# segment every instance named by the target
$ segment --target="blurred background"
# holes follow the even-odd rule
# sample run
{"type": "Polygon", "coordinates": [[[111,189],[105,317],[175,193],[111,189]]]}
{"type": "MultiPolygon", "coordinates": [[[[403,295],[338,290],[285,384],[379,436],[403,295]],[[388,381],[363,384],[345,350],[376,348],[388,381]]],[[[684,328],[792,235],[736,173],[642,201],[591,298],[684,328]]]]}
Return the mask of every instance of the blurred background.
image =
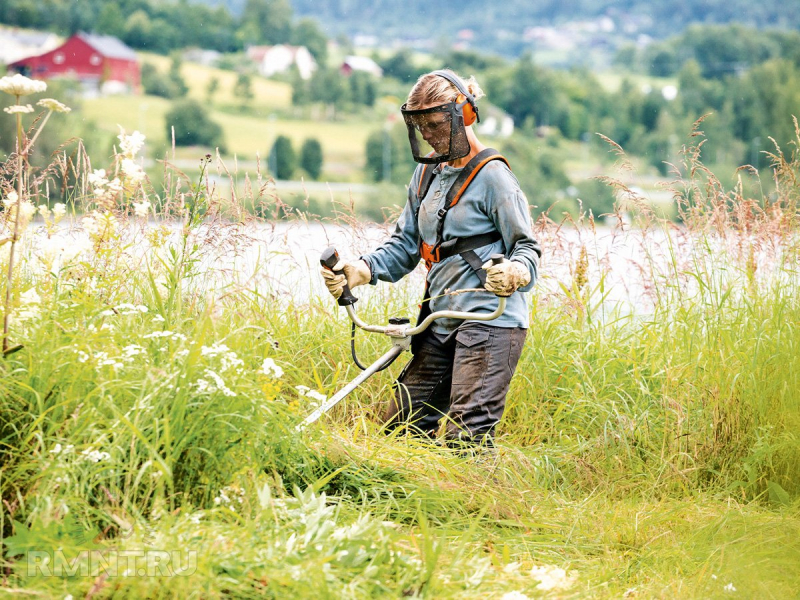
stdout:
{"type": "MultiPolygon", "coordinates": [[[[199,158],[218,149],[227,167],[241,174],[260,172],[274,180],[274,192],[290,208],[328,216],[335,201],[352,205],[360,219],[381,220],[406,201],[405,187],[414,169],[399,108],[419,74],[446,66],[465,76],[474,75],[486,93],[481,106],[480,138],[507,156],[534,211],[557,220],[589,208],[595,216],[611,212],[618,197],[598,176],[616,176],[665,216],[676,217],[667,183],[683,170],[683,149],[705,137],[700,157],[726,185],[744,177],[744,184],[769,188],[772,177],[754,174],[768,166],[776,143],[788,153],[797,137],[793,117],[800,105],[800,4],[768,0],[644,1],[583,0],[434,3],[411,0],[203,0],[4,0],[0,6],[0,68],[49,81],[48,96],[58,97],[74,109],[67,117],[52,123],[40,139],[36,161],[46,165],[53,151],[77,153],[77,142],[61,146],[69,138],[82,138],[93,163],[107,165],[121,128],[146,135],[145,166],[155,184],[164,173],[164,158],[190,175],[198,171],[199,158]],[[625,170],[619,171],[620,151],[607,141],[611,139],[626,152],[625,170]],[[736,171],[747,163],[756,170],[736,171]]],[[[0,159],[5,159],[14,144],[13,119],[0,120],[0,159]]]]}

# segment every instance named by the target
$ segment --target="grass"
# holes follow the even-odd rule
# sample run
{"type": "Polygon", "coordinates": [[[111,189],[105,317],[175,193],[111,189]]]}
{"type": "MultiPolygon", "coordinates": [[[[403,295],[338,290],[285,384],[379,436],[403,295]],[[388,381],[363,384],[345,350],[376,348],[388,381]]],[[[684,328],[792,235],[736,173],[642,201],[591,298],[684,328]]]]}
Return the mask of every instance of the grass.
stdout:
{"type": "MultiPolygon", "coordinates": [[[[763,199],[725,188],[688,148],[682,178],[673,183],[683,227],[660,220],[623,180],[607,179],[639,211],[635,228],[602,232],[587,216],[569,225],[540,220],[535,228],[545,251],[526,344],[498,433],[497,453],[458,453],[399,434],[385,435],[375,417],[401,364],[374,377],[321,421],[301,433],[294,429],[323,396],[330,396],[358,373],[349,356],[347,323],[331,299],[300,293],[292,276],[316,277],[306,261],[338,227],[356,255],[373,234],[343,210],[312,240],[293,245],[293,231],[253,218],[240,204],[262,205],[268,215],[282,200],[254,183],[232,202],[202,185],[167,175],[164,190],[134,186],[123,170],[123,192],[99,195],[80,172],[71,191],[75,208],[92,220],[67,215],[57,228],[51,217],[28,227],[18,244],[23,260],[11,269],[11,341],[19,347],[0,362],[0,475],[3,596],[212,597],[629,598],[793,597],[800,580],[800,322],[797,157],[774,155],[775,196],[763,199]],[[612,303],[610,293],[630,285],[631,304],[612,303]],[[150,222],[132,212],[146,197],[153,201],[150,222]]],[[[420,293],[412,284],[359,289],[361,317],[381,324],[390,316],[411,316],[420,293]]],[[[364,334],[357,339],[363,361],[383,351],[385,340],[364,334]]],[[[27,177],[24,198],[33,197],[44,179],[27,177]]],[[[1,181],[6,197],[15,173],[6,170],[1,181]]]]}

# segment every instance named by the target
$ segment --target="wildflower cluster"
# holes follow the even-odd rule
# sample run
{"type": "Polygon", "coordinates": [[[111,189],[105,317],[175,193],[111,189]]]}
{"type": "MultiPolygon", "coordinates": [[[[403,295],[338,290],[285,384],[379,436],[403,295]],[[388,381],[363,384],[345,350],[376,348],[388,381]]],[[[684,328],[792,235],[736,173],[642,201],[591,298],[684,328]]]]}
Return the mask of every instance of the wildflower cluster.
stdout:
{"type": "Polygon", "coordinates": [[[48,237],[51,237],[54,232],[56,227],[66,214],[66,205],[63,203],[55,203],[52,209],[49,208],[47,204],[41,204],[37,207],[37,211],[43,218],[48,237]]]}
{"type": "Polygon", "coordinates": [[[315,406],[326,401],[328,397],[319,392],[311,389],[304,385],[299,385],[295,388],[300,395],[311,399],[317,402],[308,403],[312,406],[315,406]]]}
{"type": "Polygon", "coordinates": [[[0,79],[0,91],[18,97],[42,92],[46,90],[47,86],[46,82],[31,79],[20,74],[16,74],[11,76],[5,76],[0,79]]]}
{"type": "Polygon", "coordinates": [[[201,356],[209,358],[220,357],[220,365],[219,372],[224,373],[232,368],[237,374],[241,374],[243,370],[244,361],[238,357],[236,353],[230,349],[227,345],[215,343],[210,346],[201,346],[201,356]]]}
{"type": "Polygon", "coordinates": [[[5,209],[3,215],[5,228],[13,238],[13,241],[18,241],[28,224],[35,214],[37,210],[35,206],[27,199],[20,199],[19,195],[14,191],[10,191],[3,200],[3,204],[5,209]],[[19,212],[19,218],[17,222],[17,212],[19,212]]]}
{"type": "Polygon", "coordinates": [[[83,217],[81,222],[84,230],[92,241],[95,249],[100,249],[103,245],[116,238],[118,226],[117,220],[113,213],[109,210],[95,210],[83,217]]]}
{"type": "Polygon", "coordinates": [[[120,142],[118,157],[119,161],[119,168],[122,175],[123,179],[134,187],[138,186],[146,177],[145,173],[140,165],[136,162],[137,156],[144,144],[145,136],[136,130],[131,134],[126,134],[124,129],[120,126],[120,134],[117,136],[120,142]]]}
{"type": "Polygon", "coordinates": [[[87,175],[87,183],[91,186],[95,202],[100,206],[107,210],[111,209],[115,201],[123,190],[123,185],[119,178],[115,177],[109,181],[105,169],[97,169],[87,175]]]}

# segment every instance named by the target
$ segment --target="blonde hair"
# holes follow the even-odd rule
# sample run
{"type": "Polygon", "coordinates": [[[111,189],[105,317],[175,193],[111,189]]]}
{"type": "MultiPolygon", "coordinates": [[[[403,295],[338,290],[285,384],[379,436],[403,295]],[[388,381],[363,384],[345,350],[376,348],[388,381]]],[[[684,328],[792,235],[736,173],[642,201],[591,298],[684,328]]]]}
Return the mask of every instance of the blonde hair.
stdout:
{"type": "MultiPolygon", "coordinates": [[[[443,103],[454,101],[460,92],[456,86],[444,77],[430,72],[419,77],[414,86],[409,93],[407,100],[407,108],[412,110],[443,103]]],[[[444,69],[448,74],[461,80],[464,86],[473,96],[477,100],[485,95],[475,78],[471,76],[467,79],[462,78],[450,69],[444,69]]]]}

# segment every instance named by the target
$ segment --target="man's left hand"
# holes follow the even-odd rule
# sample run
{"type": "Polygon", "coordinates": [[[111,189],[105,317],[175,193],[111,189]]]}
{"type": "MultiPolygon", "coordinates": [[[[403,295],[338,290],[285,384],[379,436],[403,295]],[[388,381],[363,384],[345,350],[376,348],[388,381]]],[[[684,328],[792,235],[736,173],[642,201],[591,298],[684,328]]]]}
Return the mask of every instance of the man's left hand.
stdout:
{"type": "Polygon", "coordinates": [[[531,277],[528,269],[521,262],[512,260],[506,260],[498,264],[494,264],[488,260],[482,267],[486,272],[486,281],[484,288],[498,296],[505,297],[511,296],[519,287],[527,285],[530,281],[531,277]]]}

